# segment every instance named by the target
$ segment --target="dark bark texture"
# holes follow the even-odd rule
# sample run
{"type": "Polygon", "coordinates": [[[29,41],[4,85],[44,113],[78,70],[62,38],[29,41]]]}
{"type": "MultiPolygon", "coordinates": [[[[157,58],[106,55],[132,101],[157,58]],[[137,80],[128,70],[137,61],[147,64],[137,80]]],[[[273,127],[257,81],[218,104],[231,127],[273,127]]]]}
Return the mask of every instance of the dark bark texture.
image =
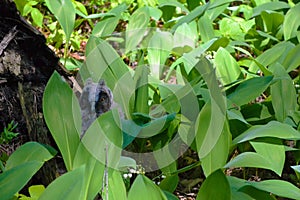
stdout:
{"type": "MultiPolygon", "coordinates": [[[[13,120],[18,123],[16,131],[20,133],[15,142],[21,144],[30,141],[36,141],[45,144],[54,145],[53,140],[44,120],[42,110],[42,102],[43,92],[47,82],[55,69],[63,75],[64,72],[58,63],[58,59],[53,52],[49,49],[45,43],[45,37],[36,29],[30,25],[27,21],[22,18],[16,8],[15,4],[9,0],[1,0],[0,3],[0,131],[1,133],[6,125],[13,120]]],[[[35,176],[31,184],[42,184],[46,185],[55,179],[57,171],[57,158],[46,163],[40,171],[35,176]]]]}

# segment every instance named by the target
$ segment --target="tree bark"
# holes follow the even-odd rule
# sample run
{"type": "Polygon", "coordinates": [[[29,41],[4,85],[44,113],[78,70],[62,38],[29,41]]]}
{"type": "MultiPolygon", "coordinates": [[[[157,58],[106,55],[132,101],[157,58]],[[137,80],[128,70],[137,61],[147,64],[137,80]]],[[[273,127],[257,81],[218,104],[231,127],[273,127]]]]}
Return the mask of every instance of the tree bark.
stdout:
{"type": "MultiPolygon", "coordinates": [[[[1,133],[6,125],[13,120],[18,123],[16,131],[20,133],[16,141],[13,142],[22,144],[28,141],[35,141],[53,146],[56,146],[44,121],[42,110],[42,99],[44,89],[49,78],[55,70],[64,75],[67,75],[58,64],[58,59],[53,52],[49,49],[45,43],[45,38],[41,33],[22,18],[16,8],[15,4],[9,0],[1,0],[0,3],[0,114],[0,131],[1,133]]],[[[34,176],[32,184],[42,184],[47,185],[56,178],[57,170],[57,163],[63,163],[57,158],[48,161],[38,173],[34,176]]]]}

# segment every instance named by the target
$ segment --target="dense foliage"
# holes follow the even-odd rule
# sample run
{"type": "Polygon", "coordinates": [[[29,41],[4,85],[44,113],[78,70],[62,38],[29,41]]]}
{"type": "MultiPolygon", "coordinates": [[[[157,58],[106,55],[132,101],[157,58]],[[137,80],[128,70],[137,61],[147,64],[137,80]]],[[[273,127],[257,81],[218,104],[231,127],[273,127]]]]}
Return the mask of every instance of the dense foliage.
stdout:
{"type": "MultiPolygon", "coordinates": [[[[44,92],[43,107],[45,120],[63,158],[68,172],[58,178],[47,187],[32,187],[32,193],[43,199],[93,199],[99,192],[103,199],[179,199],[173,194],[179,183],[180,174],[193,169],[200,170],[204,181],[198,181],[200,188],[196,198],[208,200],[223,199],[275,199],[279,198],[300,199],[300,153],[299,71],[300,61],[300,3],[293,1],[254,0],[248,1],[217,0],[208,2],[198,0],[168,1],[162,0],[132,1],[103,1],[15,0],[21,13],[47,34],[49,44],[55,47],[58,52],[63,52],[63,62],[66,68],[78,72],[78,78],[83,82],[90,77],[96,82],[103,78],[113,92],[115,101],[120,105],[123,117],[116,108],[100,116],[80,139],[81,118],[78,100],[69,85],[55,72],[50,79],[44,92]],[[74,54],[82,51],[82,41],[87,41],[83,63],[74,60],[74,54]],[[185,150],[196,152],[197,158],[182,165],[185,150]],[[144,173],[156,171],[163,175],[159,185],[144,173]],[[133,170],[139,174],[131,184],[127,179],[127,173],[133,170]]],[[[30,179],[41,166],[55,155],[56,151],[37,143],[30,142],[22,146],[9,157],[0,176],[0,193],[3,199],[11,199],[30,179]]]]}

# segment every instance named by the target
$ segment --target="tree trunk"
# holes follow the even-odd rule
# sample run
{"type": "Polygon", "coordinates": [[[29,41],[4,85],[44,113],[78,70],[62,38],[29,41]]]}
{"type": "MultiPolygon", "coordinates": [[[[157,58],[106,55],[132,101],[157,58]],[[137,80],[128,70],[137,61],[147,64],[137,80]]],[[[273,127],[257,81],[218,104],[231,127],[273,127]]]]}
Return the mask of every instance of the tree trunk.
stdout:
{"type": "MultiPolygon", "coordinates": [[[[17,139],[12,142],[20,144],[30,141],[36,141],[44,144],[55,145],[43,118],[42,107],[42,99],[44,89],[49,78],[55,69],[62,74],[66,75],[58,63],[58,59],[52,51],[45,44],[45,38],[42,34],[23,19],[19,14],[14,3],[9,0],[0,0],[0,114],[0,131],[1,133],[6,125],[13,120],[18,123],[16,132],[20,133],[17,139]]],[[[57,158],[50,161],[49,160],[35,176],[31,184],[41,184],[48,185],[51,181],[55,179],[57,172],[57,163],[63,163],[57,158]]]]}

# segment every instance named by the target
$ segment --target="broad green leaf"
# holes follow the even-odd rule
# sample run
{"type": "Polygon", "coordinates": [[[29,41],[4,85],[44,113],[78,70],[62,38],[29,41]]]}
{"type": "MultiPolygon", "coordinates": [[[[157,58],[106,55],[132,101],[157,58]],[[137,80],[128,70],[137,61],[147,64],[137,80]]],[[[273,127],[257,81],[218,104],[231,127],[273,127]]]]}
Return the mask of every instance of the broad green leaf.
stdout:
{"type": "Polygon", "coordinates": [[[220,20],[219,25],[220,26],[219,29],[223,36],[226,37],[231,38],[234,40],[240,41],[244,41],[245,32],[241,29],[241,18],[224,18],[220,20]]]}
{"type": "Polygon", "coordinates": [[[230,184],[231,188],[237,191],[241,190],[243,187],[247,186],[251,186],[257,188],[257,189],[265,191],[278,196],[293,199],[299,199],[300,197],[300,189],[288,182],[280,180],[268,180],[259,182],[249,181],[244,180],[231,176],[227,176],[227,178],[230,184]]]}
{"type": "Polygon", "coordinates": [[[147,7],[142,7],[138,9],[137,9],[131,16],[129,20],[126,32],[126,46],[125,48],[127,53],[137,48],[138,44],[142,41],[145,36],[145,35],[147,32],[147,28],[150,18],[149,8],[147,7]]]}
{"type": "Polygon", "coordinates": [[[54,72],[49,80],[45,89],[43,100],[43,110],[46,123],[63,157],[67,170],[69,171],[73,169],[72,165],[73,161],[75,155],[80,141],[79,136],[81,129],[81,117],[79,104],[77,99],[72,90],[66,82],[60,76],[57,72],[54,72]]]}
{"type": "Polygon", "coordinates": [[[271,12],[263,11],[261,14],[261,16],[264,21],[265,30],[266,32],[270,32],[274,34],[278,31],[279,26],[281,26],[284,20],[284,15],[282,13],[276,12],[271,12]]]}
{"type": "Polygon", "coordinates": [[[269,86],[273,78],[273,76],[266,76],[264,77],[257,77],[246,80],[239,84],[235,90],[227,96],[230,101],[236,105],[239,106],[246,104],[252,101],[263,93],[269,86]]]}
{"type": "Polygon", "coordinates": [[[210,200],[217,200],[215,199],[222,200],[227,200],[231,199],[231,192],[229,183],[226,177],[222,171],[222,170],[219,169],[214,172],[209,176],[207,178],[201,186],[197,196],[196,200],[203,200],[201,199],[210,200]],[[219,191],[217,192],[216,193],[216,188],[219,191]]]}
{"type": "Polygon", "coordinates": [[[297,68],[300,64],[300,46],[298,43],[298,45],[291,49],[287,54],[283,62],[282,63],[282,64],[286,70],[288,72],[289,72],[297,68]]]}
{"type": "Polygon", "coordinates": [[[198,23],[199,31],[201,38],[201,42],[206,42],[214,38],[215,36],[215,35],[213,27],[212,22],[206,13],[198,20],[198,23]]]}
{"type": "Polygon", "coordinates": [[[270,169],[280,176],[281,176],[283,170],[285,159],[285,149],[284,145],[267,143],[263,142],[256,142],[252,141],[250,143],[258,154],[262,155],[265,159],[269,161],[270,165],[270,169]]]}
{"type": "Polygon", "coordinates": [[[31,16],[33,20],[34,23],[41,28],[42,28],[43,24],[43,15],[37,8],[33,8],[31,11],[31,16]]]}
{"type": "Polygon", "coordinates": [[[142,128],[143,127],[138,125],[132,120],[121,120],[122,125],[123,139],[122,149],[126,148],[137,136],[140,132],[142,128]]]}
{"type": "Polygon", "coordinates": [[[47,200],[51,199],[60,200],[67,200],[82,199],[84,185],[83,185],[85,177],[85,167],[83,166],[81,167],[73,170],[61,176],[51,183],[45,190],[40,197],[39,200],[47,200]]]}
{"type": "Polygon", "coordinates": [[[118,169],[121,171],[125,170],[125,171],[129,169],[127,168],[131,168],[135,169],[137,168],[137,164],[135,160],[133,158],[129,157],[121,156],[118,166],[118,169]]]}
{"type": "Polygon", "coordinates": [[[269,160],[265,159],[264,156],[257,153],[251,152],[246,152],[238,155],[233,159],[227,163],[224,167],[224,168],[241,167],[249,167],[258,168],[271,169],[272,167],[272,163],[269,162],[269,160]]]}
{"type": "Polygon", "coordinates": [[[216,144],[222,132],[226,118],[226,105],[224,96],[220,88],[217,80],[216,75],[211,65],[207,59],[202,58],[195,67],[200,73],[206,82],[208,88],[210,92],[211,100],[205,104],[198,116],[197,121],[195,127],[196,135],[196,139],[198,154],[199,158],[201,159],[207,155],[213,148],[216,144]]]}
{"type": "Polygon", "coordinates": [[[265,125],[257,125],[253,126],[243,133],[235,138],[232,142],[233,145],[252,140],[256,138],[266,137],[270,137],[279,138],[287,140],[300,140],[300,136],[299,131],[298,131],[294,129],[290,126],[276,121],[272,121],[265,125]]]}
{"type": "Polygon", "coordinates": [[[285,2],[279,1],[275,2],[270,2],[262,4],[253,8],[253,13],[252,17],[255,17],[261,14],[261,12],[266,11],[272,11],[285,9],[290,8],[289,4],[285,2]]]}
{"type": "Polygon", "coordinates": [[[278,180],[265,180],[267,181],[255,182],[248,182],[250,185],[260,190],[263,190],[278,196],[293,199],[300,199],[300,189],[295,186],[292,184],[286,181],[278,180]]]}
{"type": "Polygon", "coordinates": [[[216,69],[218,77],[219,77],[222,84],[225,85],[229,84],[237,80],[241,73],[241,71],[238,64],[235,60],[225,48],[220,47],[216,53],[214,62],[216,66],[216,69]]]}
{"type": "MultiPolygon", "coordinates": [[[[124,183],[123,178],[120,172],[116,170],[112,169],[109,169],[108,172],[108,199],[127,200],[125,184],[124,183]]],[[[102,197],[104,198],[106,197],[105,192],[106,192],[106,188],[103,188],[104,193],[102,193],[102,197]]]]}
{"type": "Polygon", "coordinates": [[[208,155],[201,159],[201,165],[204,173],[207,178],[212,172],[213,172],[218,169],[223,167],[226,164],[231,144],[231,136],[228,123],[227,120],[224,124],[224,125],[222,133],[213,149],[212,150],[208,155]]]}
{"type": "MultiPolygon", "coordinates": [[[[170,66],[170,69],[166,77],[166,80],[168,80],[171,74],[176,67],[178,67],[182,63],[184,63],[184,66],[187,73],[188,73],[192,70],[199,60],[199,56],[203,55],[207,50],[214,45],[218,47],[216,48],[219,48],[219,44],[215,44],[218,43],[218,39],[215,38],[203,44],[189,52],[184,54],[178,59],[170,66]]],[[[178,77],[177,78],[178,80],[178,77]]]]}
{"type": "Polygon", "coordinates": [[[187,24],[191,22],[198,17],[202,16],[208,8],[210,4],[211,3],[207,3],[201,6],[199,6],[185,16],[179,19],[177,23],[172,27],[171,31],[174,32],[175,32],[176,29],[180,26],[185,23],[187,23],[187,24]]]}
{"type": "Polygon", "coordinates": [[[298,33],[298,29],[300,25],[300,21],[298,20],[300,17],[300,3],[298,3],[288,11],[285,16],[283,25],[284,39],[287,40],[292,39],[290,38],[296,37],[297,33],[298,33]]]}
{"type": "Polygon", "coordinates": [[[274,73],[273,71],[275,83],[271,85],[271,89],[272,103],[275,113],[276,119],[281,122],[284,122],[287,117],[292,113],[297,110],[297,97],[295,88],[292,80],[289,75],[285,70],[280,64],[275,65],[274,73]]]}
{"type": "Polygon", "coordinates": [[[142,200],[140,199],[147,200],[155,200],[153,199],[167,200],[166,196],[165,195],[162,190],[149,179],[146,176],[142,175],[138,175],[134,182],[133,183],[128,193],[128,200],[142,200]]]}
{"type": "Polygon", "coordinates": [[[171,193],[167,191],[163,191],[166,196],[168,200],[178,200],[178,197],[171,193]]]}
{"type": "Polygon", "coordinates": [[[162,11],[158,8],[154,7],[149,7],[149,13],[150,17],[154,19],[155,21],[159,21],[162,15],[162,11]]]}
{"type": "Polygon", "coordinates": [[[188,13],[189,13],[189,10],[181,3],[175,0],[158,0],[159,7],[167,6],[171,6],[180,8],[183,12],[188,13]]]}
{"type": "Polygon", "coordinates": [[[34,199],[38,199],[44,191],[45,189],[46,188],[42,185],[32,185],[34,186],[30,186],[28,190],[31,198],[34,200],[34,199]]]}
{"type": "Polygon", "coordinates": [[[240,189],[248,185],[246,180],[237,178],[238,177],[230,176],[226,176],[227,179],[229,183],[231,191],[232,191],[232,200],[239,200],[243,199],[248,200],[254,200],[253,198],[246,194],[242,192],[240,192],[240,189]]]}
{"type": "Polygon", "coordinates": [[[234,1],[235,0],[214,0],[210,5],[208,10],[206,12],[208,15],[210,19],[211,20],[213,21],[227,9],[230,3],[234,1]]]}
{"type": "Polygon", "coordinates": [[[18,148],[9,158],[6,163],[5,168],[5,170],[8,170],[21,164],[27,162],[35,161],[42,162],[48,161],[50,159],[54,156],[42,145],[36,142],[28,142],[18,148]]]}
{"type": "Polygon", "coordinates": [[[85,147],[83,143],[80,143],[75,156],[73,164],[74,168],[75,169],[79,168],[84,165],[86,166],[84,177],[85,177],[82,192],[82,198],[85,199],[94,199],[95,197],[99,192],[103,186],[103,179],[105,164],[102,163],[93,156],[85,147]]]}
{"type": "Polygon", "coordinates": [[[178,55],[182,55],[189,52],[193,49],[194,49],[196,42],[196,40],[198,37],[197,29],[196,24],[195,22],[190,22],[189,24],[185,23],[179,26],[178,27],[175,31],[173,39],[174,40],[173,45],[173,52],[178,55]]]}
{"type": "MultiPolygon", "coordinates": [[[[148,106],[149,96],[148,82],[149,68],[146,66],[142,65],[136,67],[134,76],[134,80],[136,83],[135,89],[136,87],[135,96],[135,106],[134,111],[138,113],[148,114],[149,112],[149,104],[148,106]]],[[[158,68],[161,66],[154,65],[158,68]]]]}
{"type": "Polygon", "coordinates": [[[80,13],[86,15],[88,15],[87,11],[84,5],[85,4],[80,3],[82,2],[74,1],[73,3],[76,10],[76,14],[80,13]]]}
{"type": "Polygon", "coordinates": [[[179,182],[179,178],[177,174],[169,176],[168,176],[162,180],[160,184],[159,185],[159,186],[162,190],[167,191],[173,193],[177,187],[177,186],[179,182]]]}
{"type": "Polygon", "coordinates": [[[113,110],[107,112],[98,117],[98,119],[93,122],[86,132],[82,139],[82,142],[87,150],[99,161],[103,164],[105,164],[109,167],[113,168],[117,168],[118,163],[120,159],[122,147],[122,136],[120,126],[120,121],[117,110],[113,109],[113,110]]]}
{"type": "Polygon", "coordinates": [[[10,200],[15,194],[21,190],[32,177],[42,166],[44,162],[38,161],[30,161],[18,165],[0,174],[0,186],[1,200],[10,200]]]}
{"type": "Polygon", "coordinates": [[[163,70],[165,66],[165,63],[173,47],[173,37],[171,33],[165,32],[156,32],[152,37],[149,43],[149,47],[147,48],[148,54],[148,60],[150,67],[151,74],[158,79],[162,79],[161,78],[163,74],[163,70]]]}
{"type": "Polygon", "coordinates": [[[274,63],[279,62],[281,63],[288,53],[294,46],[292,43],[288,42],[280,42],[271,48],[267,50],[256,58],[250,66],[249,69],[250,72],[257,73],[258,69],[260,68],[258,65],[258,63],[265,67],[269,66],[274,63]]]}
{"type": "Polygon", "coordinates": [[[71,0],[45,0],[46,4],[49,9],[55,16],[59,22],[62,27],[64,31],[66,36],[67,42],[69,41],[74,28],[75,22],[75,14],[76,12],[71,0]]]}
{"type": "Polygon", "coordinates": [[[252,197],[251,199],[259,199],[270,200],[274,200],[275,198],[273,194],[265,191],[260,190],[251,186],[245,185],[247,186],[242,187],[239,191],[252,197]]]}
{"type": "MultiPolygon", "coordinates": [[[[107,13],[103,13],[106,14],[110,14],[115,16],[112,17],[104,18],[96,24],[92,31],[92,34],[97,37],[103,37],[111,35],[117,26],[121,17],[121,15],[127,8],[126,4],[124,3],[123,3],[112,9],[107,13]]],[[[101,14],[103,14],[102,12],[101,14]]]]}
{"type": "Polygon", "coordinates": [[[171,114],[165,115],[164,116],[157,118],[152,119],[151,121],[146,124],[142,126],[141,132],[139,133],[139,137],[142,138],[146,138],[151,137],[158,134],[159,133],[161,133],[164,129],[168,127],[170,122],[175,119],[175,113],[171,114]]]}

